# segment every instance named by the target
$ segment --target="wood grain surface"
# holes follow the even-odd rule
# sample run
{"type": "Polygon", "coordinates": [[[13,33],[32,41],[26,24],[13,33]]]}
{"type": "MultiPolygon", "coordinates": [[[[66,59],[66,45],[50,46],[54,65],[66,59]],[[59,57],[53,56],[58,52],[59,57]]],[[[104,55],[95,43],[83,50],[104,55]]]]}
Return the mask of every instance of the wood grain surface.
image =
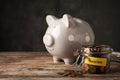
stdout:
{"type": "Polygon", "coordinates": [[[69,65],[65,65],[63,62],[59,63],[53,63],[52,58],[53,57],[46,52],[0,52],[0,80],[19,80],[23,79],[28,80],[49,80],[47,79],[51,80],[55,80],[58,79],[63,80],[61,79],[70,80],[77,80],[75,79],[84,80],[89,80],[87,79],[91,80],[95,79],[99,80],[103,79],[101,80],[120,80],[119,77],[120,79],[120,63],[114,62],[111,63],[111,67],[110,72],[109,72],[106,74],[91,74],[87,73],[85,74],[81,77],[73,77],[75,78],[68,77],[64,77],[56,73],[61,72],[62,72],[66,69],[69,69],[73,67],[74,66],[69,65]]]}

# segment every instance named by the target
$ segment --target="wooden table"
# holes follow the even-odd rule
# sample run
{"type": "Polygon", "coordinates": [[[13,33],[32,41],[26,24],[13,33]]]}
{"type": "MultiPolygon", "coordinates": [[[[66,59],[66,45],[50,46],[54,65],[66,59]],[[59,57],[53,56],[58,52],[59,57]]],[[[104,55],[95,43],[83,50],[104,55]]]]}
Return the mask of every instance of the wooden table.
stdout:
{"type": "Polygon", "coordinates": [[[61,72],[62,72],[66,69],[70,69],[69,68],[70,65],[66,65],[63,63],[53,63],[52,58],[52,56],[48,54],[46,53],[48,52],[0,52],[0,80],[20,80],[24,79],[27,80],[49,80],[47,79],[51,80],[55,80],[58,79],[63,80],[61,79],[70,80],[89,80],[87,79],[92,80],[120,80],[120,63],[114,62],[111,63],[111,69],[109,73],[105,74],[90,74],[88,73],[83,75],[83,77],[73,77],[75,78],[68,77],[64,77],[56,73],[61,72]]]}

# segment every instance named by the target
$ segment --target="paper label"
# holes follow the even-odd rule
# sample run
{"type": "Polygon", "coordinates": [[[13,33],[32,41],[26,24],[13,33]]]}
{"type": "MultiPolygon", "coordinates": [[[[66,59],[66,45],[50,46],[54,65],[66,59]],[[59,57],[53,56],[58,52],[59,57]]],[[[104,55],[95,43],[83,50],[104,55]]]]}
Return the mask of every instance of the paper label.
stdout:
{"type": "Polygon", "coordinates": [[[88,64],[98,66],[106,66],[107,60],[106,58],[101,58],[91,57],[89,56],[85,58],[85,63],[88,64]]]}

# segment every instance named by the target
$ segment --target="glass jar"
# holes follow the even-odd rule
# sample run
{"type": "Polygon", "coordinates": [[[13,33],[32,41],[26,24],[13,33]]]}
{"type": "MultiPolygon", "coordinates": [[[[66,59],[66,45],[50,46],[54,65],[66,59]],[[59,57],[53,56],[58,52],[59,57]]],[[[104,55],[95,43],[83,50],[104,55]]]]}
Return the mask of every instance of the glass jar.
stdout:
{"type": "Polygon", "coordinates": [[[109,71],[110,69],[110,61],[111,63],[110,58],[110,54],[111,54],[113,50],[110,46],[104,45],[100,45],[98,46],[91,46],[83,47],[81,48],[82,52],[85,57],[84,58],[83,69],[88,72],[91,73],[105,73],[109,71]]]}

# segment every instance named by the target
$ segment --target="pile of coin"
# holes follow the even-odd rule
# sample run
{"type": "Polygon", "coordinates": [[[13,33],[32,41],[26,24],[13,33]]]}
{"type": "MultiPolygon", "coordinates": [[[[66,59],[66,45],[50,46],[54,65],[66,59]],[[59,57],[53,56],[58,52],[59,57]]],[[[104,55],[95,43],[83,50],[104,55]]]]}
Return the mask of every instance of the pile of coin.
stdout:
{"type": "Polygon", "coordinates": [[[89,49],[90,52],[99,52],[103,53],[107,52],[106,53],[114,51],[113,50],[110,46],[106,45],[95,45],[93,46],[85,46],[81,47],[81,51],[83,52],[87,52],[85,51],[89,49]]]}
{"type": "Polygon", "coordinates": [[[61,73],[59,72],[58,74],[64,77],[82,77],[84,73],[81,71],[76,70],[72,70],[66,69],[66,71],[65,69],[63,73],[61,73]]]}

